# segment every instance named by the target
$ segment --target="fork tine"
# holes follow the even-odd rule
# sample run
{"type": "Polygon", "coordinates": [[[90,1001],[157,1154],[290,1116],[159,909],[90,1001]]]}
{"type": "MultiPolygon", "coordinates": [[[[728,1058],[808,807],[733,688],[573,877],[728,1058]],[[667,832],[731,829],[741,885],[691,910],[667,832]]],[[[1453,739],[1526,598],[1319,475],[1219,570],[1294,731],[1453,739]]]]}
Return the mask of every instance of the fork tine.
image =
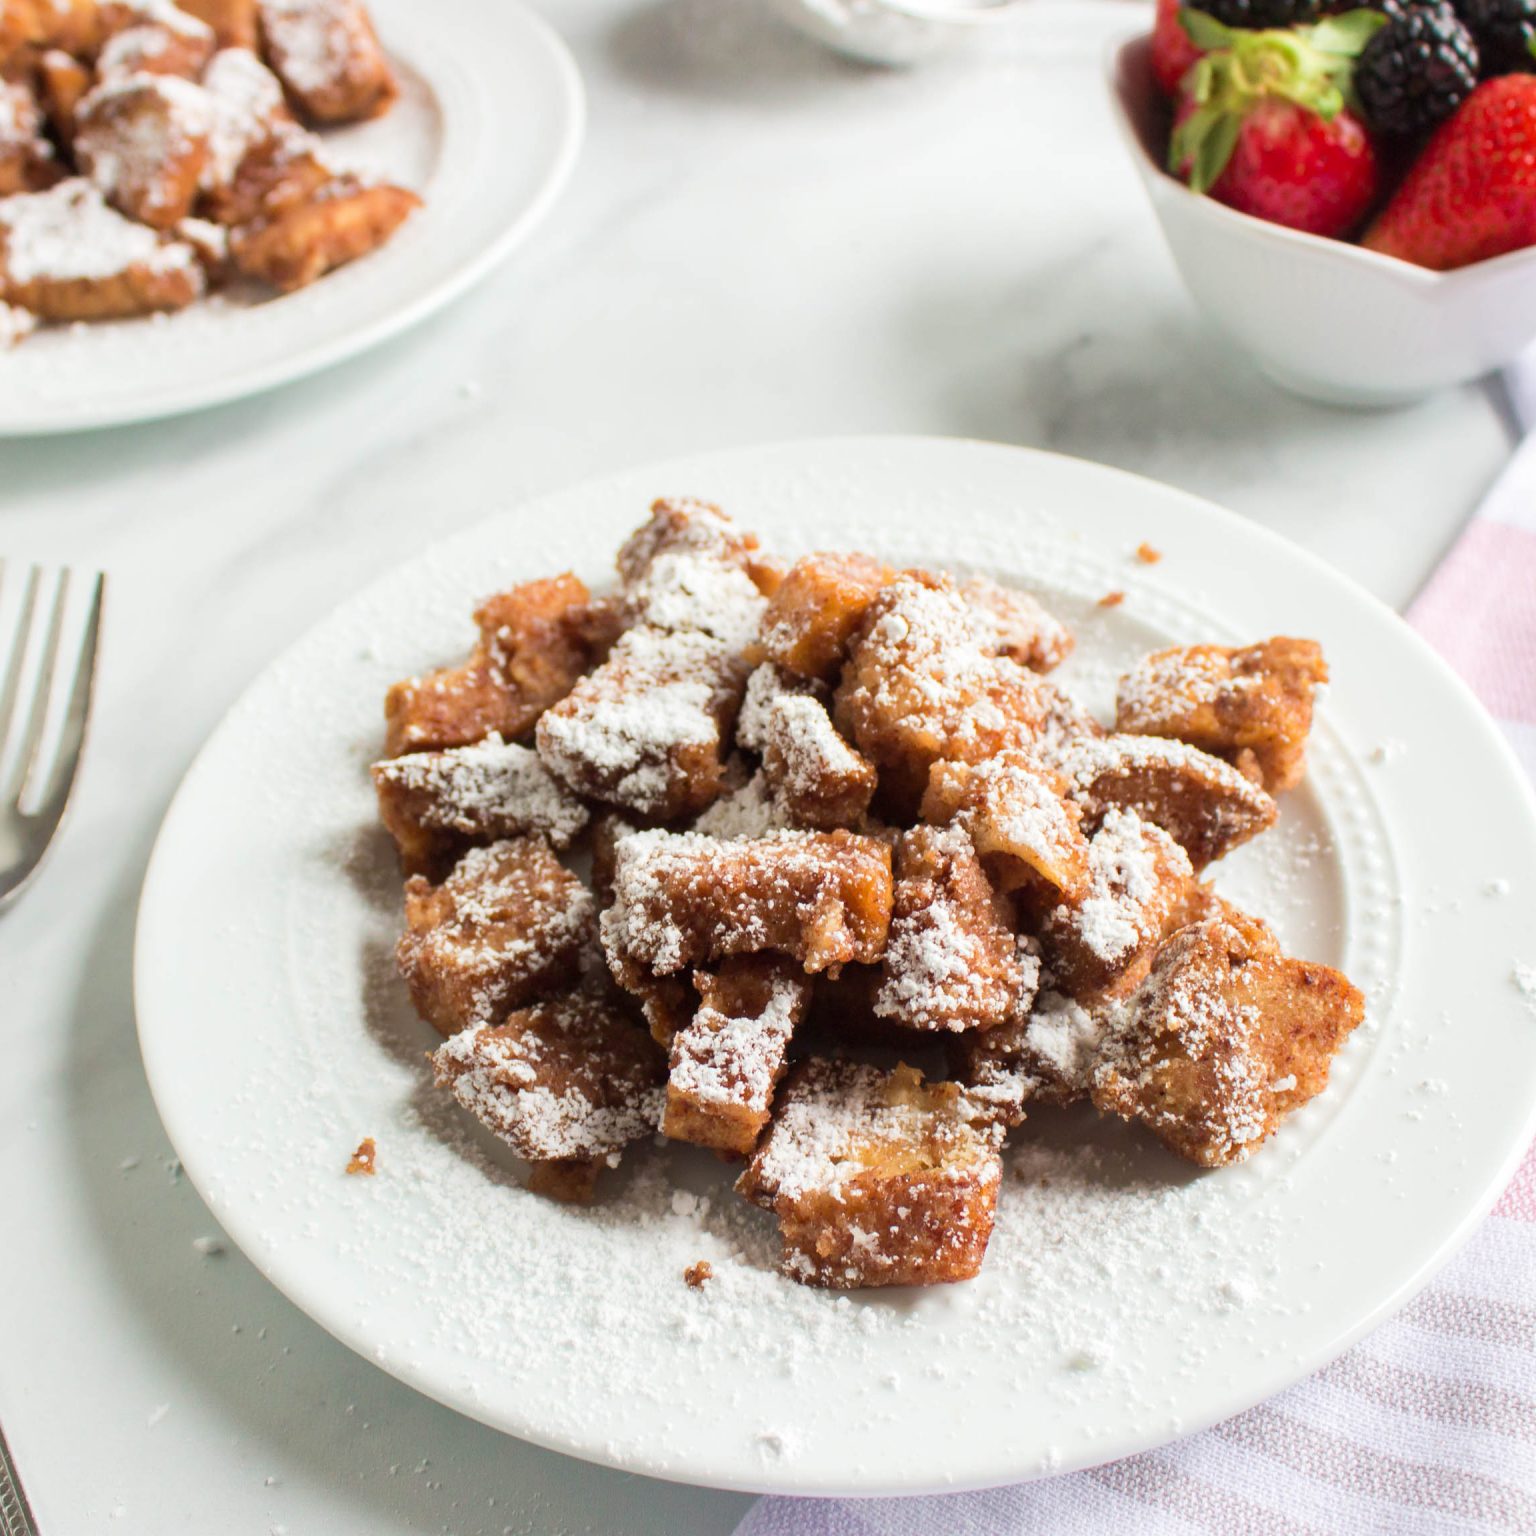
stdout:
{"type": "Polygon", "coordinates": [[[0,760],[3,760],[3,749],[10,731],[30,632],[40,583],[41,570],[34,564],[29,570],[22,603],[22,609],[3,677],[0,681],[0,760]]]}
{"type": "Polygon", "coordinates": [[[68,589],[68,572],[66,568],[60,571],[40,659],[39,671],[35,679],[26,723],[5,794],[0,797],[0,803],[19,803],[43,734],[58,656],[68,589]]]}
{"type": "Polygon", "coordinates": [[[48,805],[60,808],[69,796],[80,760],[89,719],[96,671],[99,636],[104,598],[105,576],[98,572],[92,583],[92,593],[83,635],[75,664],[75,672],[54,760],[54,783],[47,800],[48,805]]]}

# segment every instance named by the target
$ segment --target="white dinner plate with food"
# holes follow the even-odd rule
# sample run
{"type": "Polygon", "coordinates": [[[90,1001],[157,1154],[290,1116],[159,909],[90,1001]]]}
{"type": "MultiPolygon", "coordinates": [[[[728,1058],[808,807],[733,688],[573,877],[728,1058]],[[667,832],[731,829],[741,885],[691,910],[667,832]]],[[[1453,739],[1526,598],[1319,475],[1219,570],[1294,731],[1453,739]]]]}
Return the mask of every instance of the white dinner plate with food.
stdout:
{"type": "Polygon", "coordinates": [[[189,772],[160,833],[143,893],[135,963],[140,1040],[156,1103],[188,1174],[231,1237],[290,1298],[348,1345],[424,1393],[517,1437],[614,1467],[689,1483],[794,1494],[902,1494],[994,1485],[1121,1458],[1234,1414],[1317,1369],[1412,1296],[1486,1213],[1536,1129],[1536,1003],[1519,982],[1536,956],[1536,807],[1501,735],[1453,674],[1395,615],[1305,551],[1183,492],[1068,458],[983,443],[900,438],[814,441],[723,452],[632,471],[512,508],[419,556],[347,603],[275,662],[231,711],[189,772]],[[1104,717],[1121,673],[1155,648],[1290,635],[1321,641],[1333,679],[1320,699],[1303,784],[1282,796],[1278,825],[1212,866],[1217,890],[1272,924],[1287,952],[1346,972],[1366,996],[1366,1018],[1337,1051],[1329,1084],[1244,1163],[1206,1170],[1176,1158],[1142,1128],[1077,1105],[1031,1110],[1005,1150],[995,1229],[977,1278],[956,1284],[840,1292],[798,1284],[781,1272],[775,1221],[731,1192],[736,1170],[697,1147],[640,1139],[586,1207],[544,1200],[522,1187],[527,1169],[435,1083],[426,1056],[442,1040],[415,1016],[394,966],[401,878],[367,772],[382,750],[381,700],[391,682],[464,655],[474,601],[511,583],[570,570],[596,589],[612,585],[612,551],[662,495],[709,498],[785,557],[829,547],[994,579],[1035,593],[1075,631],[1076,650],[1052,676],[1104,717]],[[364,1137],[374,1141],[372,1177],[344,1171],[364,1137]],[[703,1260],[713,1273],[695,1287],[683,1275],[703,1260]]]}
{"type": "Polygon", "coordinates": [[[372,0],[369,9],[398,81],[399,95],[388,112],[372,120],[321,131],[321,151],[329,165],[403,186],[423,203],[381,248],[290,293],[255,287],[223,289],[172,313],[122,320],[42,326],[5,353],[0,364],[0,436],[62,432],[160,418],[245,396],[314,372],[391,337],[447,304],[513,250],[548,213],[570,176],[583,138],[584,100],[579,74],[565,46],[547,24],[515,0],[488,6],[457,0],[421,5],[405,0],[372,0]]]}

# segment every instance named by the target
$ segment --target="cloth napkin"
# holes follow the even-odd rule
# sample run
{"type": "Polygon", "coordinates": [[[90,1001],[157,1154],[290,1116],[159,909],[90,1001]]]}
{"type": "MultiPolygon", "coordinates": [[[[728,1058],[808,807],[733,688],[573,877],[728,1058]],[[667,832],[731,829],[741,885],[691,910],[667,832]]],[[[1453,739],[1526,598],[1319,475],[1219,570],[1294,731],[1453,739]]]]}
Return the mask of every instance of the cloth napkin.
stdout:
{"type": "MultiPolygon", "coordinates": [[[[1105,1531],[1145,1536],[1351,1536],[1355,1533],[1438,1536],[1451,1532],[1536,1532],[1536,1152],[1533,1147],[1489,1219],[1458,1257],[1400,1314],[1317,1375],[1246,1413],[1168,1447],[1083,1472],[981,1493],[863,1501],[764,1499],[750,1510],[735,1536],[1097,1536],[1105,1531]]],[[[1504,378],[1511,410],[1526,438],[1506,470],[1406,616],[1461,674],[1506,731],[1527,771],[1536,779],[1536,352],[1534,347],[1504,378]]]]}

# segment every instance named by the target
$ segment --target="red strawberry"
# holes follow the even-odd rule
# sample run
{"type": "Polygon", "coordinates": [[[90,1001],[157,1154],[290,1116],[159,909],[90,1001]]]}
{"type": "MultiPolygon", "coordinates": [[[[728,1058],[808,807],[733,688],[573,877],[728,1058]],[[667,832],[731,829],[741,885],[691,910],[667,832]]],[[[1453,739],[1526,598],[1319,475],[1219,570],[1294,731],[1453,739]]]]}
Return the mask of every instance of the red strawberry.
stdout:
{"type": "Polygon", "coordinates": [[[1380,170],[1374,146],[1363,124],[1345,105],[1354,58],[1386,18],[1365,10],[1291,30],[1232,30],[1193,10],[1184,18],[1196,42],[1210,49],[1188,76],[1170,147],[1170,167],[1194,187],[1245,213],[1314,234],[1338,238],[1360,223],[1378,194],[1380,170]]]}
{"type": "Polygon", "coordinates": [[[1394,195],[1362,241],[1370,249],[1437,270],[1448,270],[1536,244],[1536,75],[1512,74],[1485,81],[1434,134],[1394,195]]]}
{"type": "Polygon", "coordinates": [[[1157,0],[1154,24],[1151,40],[1151,65],[1155,79],[1163,94],[1171,98],[1176,95],[1183,78],[1203,54],[1183,26],[1181,16],[1184,9],[1182,0],[1157,0]]]}

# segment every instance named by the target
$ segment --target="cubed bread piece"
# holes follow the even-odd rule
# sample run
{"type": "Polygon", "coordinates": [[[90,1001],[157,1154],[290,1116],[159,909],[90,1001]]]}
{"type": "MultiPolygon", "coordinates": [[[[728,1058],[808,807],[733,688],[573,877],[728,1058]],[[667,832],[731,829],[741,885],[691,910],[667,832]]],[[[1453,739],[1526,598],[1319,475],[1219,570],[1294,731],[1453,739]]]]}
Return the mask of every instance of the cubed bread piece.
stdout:
{"type": "Polygon", "coordinates": [[[365,256],[385,243],[422,202],[415,193],[395,185],[367,182],[352,174],[336,173],[320,186],[310,199],[261,216],[232,230],[230,246],[233,263],[240,273],[288,292],[305,286],[338,267],[365,256]]]}
{"type": "Polygon", "coordinates": [[[467,663],[394,684],[386,700],[386,756],[469,745],[495,733],[510,741],[530,731],[544,710],[567,695],[580,677],[604,655],[611,636],[609,610],[594,602],[586,586],[571,574],[529,582],[487,599],[474,615],[480,638],[467,663]]]}
{"type": "Polygon", "coordinates": [[[637,528],[620,547],[615,558],[618,572],[626,590],[640,585],[653,564],[662,556],[690,554],[747,570],[758,557],[759,541],[755,535],[741,528],[715,504],[694,498],[666,497],[653,501],[647,521],[637,528]]]}
{"type": "Polygon", "coordinates": [[[492,735],[482,742],[442,752],[409,754],[375,764],[371,771],[383,823],[395,839],[407,872],[427,872],[438,857],[472,843],[532,834],[542,835],[556,848],[566,848],[587,824],[589,812],[561,781],[555,779],[532,749],[492,735]]]}
{"type": "Polygon", "coordinates": [[[254,51],[258,45],[257,0],[177,0],[179,7],[208,27],[214,35],[220,49],[238,49],[254,51]]]}
{"type": "Polygon", "coordinates": [[[645,831],[624,838],[618,846],[614,904],[602,916],[602,942],[615,978],[628,988],[636,974],[666,976],[731,955],[774,950],[794,957],[809,972],[822,972],[853,961],[874,962],[884,950],[891,913],[891,850],[883,841],[846,832],[784,832],[757,839],[722,840],[695,833],[645,831]]]}
{"type": "MultiPolygon", "coordinates": [[[[49,127],[67,151],[72,145],[76,112],[80,103],[90,91],[94,82],[90,69],[72,56],[58,49],[51,49],[43,52],[38,61],[37,79],[41,105],[49,127]]],[[[7,192],[19,189],[7,186],[7,192]]]]}
{"type": "Polygon", "coordinates": [[[588,1200],[599,1164],[613,1165],[626,1144],[656,1132],[663,1106],[664,1055],[626,1009],[601,996],[579,989],[518,1010],[499,1025],[464,1028],[438,1048],[433,1058],[438,1083],[522,1157],[541,1169],[528,1186],[536,1192],[567,1200],[588,1200]]]}
{"type": "Polygon", "coordinates": [[[604,663],[543,715],[537,726],[537,747],[549,768],[578,792],[649,818],[668,820],[703,809],[723,791],[727,734],[739,703],[746,675],[736,653],[719,641],[698,631],[662,631],[646,627],[625,631],[604,663]]]}
{"type": "Polygon", "coordinates": [[[1039,962],[1026,940],[1014,931],[1010,909],[988,880],[969,836],[961,826],[942,828],[919,826],[901,834],[896,851],[892,920],[874,1007],[876,1015],[913,1029],[957,1032],[990,1029],[1016,1012],[1027,1012],[1039,982],[1039,962]]]}
{"type": "Polygon", "coordinates": [[[193,81],[199,80],[216,47],[212,31],[199,25],[190,17],[183,17],[182,22],[172,25],[152,20],[141,21],[113,33],[105,42],[96,59],[96,77],[100,83],[122,83],[137,75],[170,75],[193,81]]]}
{"type": "Polygon", "coordinates": [[[1084,892],[1088,881],[1088,842],[1080,828],[1080,808],[1062,796],[1060,780],[1041,771],[1031,756],[1014,748],[976,765],[940,762],[932,769],[922,806],[923,818],[933,825],[958,824],[968,833],[994,882],[1003,892],[1029,888],[1050,893],[1052,900],[1069,899],[1084,892]]]}
{"type": "Polygon", "coordinates": [[[877,591],[891,579],[890,567],[862,553],[822,553],[806,556],[792,566],[774,592],[762,628],[760,641],[751,654],[755,661],[771,661],[797,677],[830,682],[836,678],[853,635],[860,626],[877,591]]]}
{"type": "Polygon", "coordinates": [[[523,837],[469,850],[439,885],[413,875],[405,885],[405,929],[397,948],[397,961],[419,1015],[445,1035],[473,1026],[497,1023],[510,1011],[575,980],[597,916],[594,901],[582,882],[563,868],[542,838],[523,837]]]}
{"type": "Polygon", "coordinates": [[[30,311],[42,319],[65,322],[128,317],[185,307],[204,291],[204,276],[193,249],[184,242],[162,238],[149,228],[125,218],[106,205],[98,189],[82,178],[72,178],[45,192],[13,196],[0,201],[0,299],[30,311]]]}
{"type": "Polygon", "coordinates": [[[1031,594],[1020,589],[1004,586],[987,577],[978,575],[963,581],[959,589],[982,617],[997,651],[1033,671],[1046,672],[1057,666],[1070,654],[1074,642],[1070,631],[1031,594]]]}
{"type": "Polygon", "coordinates": [[[1326,1088],[1332,1058],[1365,1013],[1362,995],[1339,971],[1284,956],[1264,924],[1227,909],[1170,936],[1093,1074],[1092,1097],[1099,1110],[1142,1122],[1174,1152],[1204,1167],[1225,1166],[1249,1158],[1289,1114],[1326,1088]]]}
{"type": "Polygon", "coordinates": [[[94,0],[5,0],[0,6],[0,57],[29,56],[39,50],[54,48],[80,57],[92,58],[99,49],[108,29],[107,9],[94,0]]]}
{"type": "Polygon", "coordinates": [[[1117,700],[1117,729],[1127,733],[1175,738],[1232,762],[1273,794],[1295,786],[1305,772],[1305,742],[1311,728],[1314,691],[1329,675],[1320,647],[1312,640],[1276,637],[1242,649],[1204,644],[1167,649],[1149,656],[1120,681],[1117,700]]]}
{"type": "Polygon", "coordinates": [[[924,1083],[920,1074],[904,1065],[890,1072],[848,1061],[812,1059],[799,1066],[778,1093],[772,1124],[736,1187],[747,1199],[776,1215],[783,1243],[782,1272],[804,1284],[841,1289],[896,1285],[924,1285],[970,1279],[979,1271],[992,1230],[1001,1171],[996,1131],[974,1123],[967,1099],[953,1082],[924,1083]]]}
{"type": "Polygon", "coordinates": [[[27,84],[0,79],[0,196],[39,191],[57,183],[64,174],[49,143],[43,136],[44,120],[43,111],[27,84]]]}
{"type": "Polygon", "coordinates": [[[159,230],[169,230],[191,213],[207,161],[212,118],[208,95],[199,85],[178,76],[137,74],[99,84],[77,107],[73,147],[80,166],[112,205],[128,216],[159,230]]]}
{"type": "Polygon", "coordinates": [[[1116,734],[1084,741],[1061,759],[1059,767],[1069,786],[1069,793],[1090,825],[1097,825],[1110,808],[1129,809],[1168,832],[1185,850],[1197,872],[1274,824],[1279,808],[1267,792],[1227,762],[1186,743],[1168,738],[1116,734]]]}
{"type": "Polygon", "coordinates": [[[398,96],[398,86],[363,0],[258,0],[258,21],[263,52],[301,114],[312,124],[336,124],[376,117],[387,111],[398,96]]]}
{"type": "Polygon", "coordinates": [[[1044,714],[1038,678],[1009,658],[987,652],[976,615],[954,585],[944,578],[915,573],[900,576],[877,593],[852,644],[835,697],[836,722],[880,772],[880,803],[896,820],[906,819],[919,805],[933,764],[941,759],[977,763],[1010,746],[1028,746],[1044,714]]]}
{"type": "Polygon", "coordinates": [[[790,1037],[804,1015],[813,985],[799,964],[783,956],[764,954],[732,957],[722,962],[717,972],[696,971],[694,979],[701,1005],[691,1021],[672,1038],[663,1133],[673,1139],[687,1141],[727,1154],[745,1156],[752,1151],[769,1116],[774,1091],[785,1070],[790,1037]]]}
{"type": "Polygon", "coordinates": [[[319,158],[319,145],[293,123],[278,79],[254,54],[243,47],[224,47],[214,54],[200,81],[208,96],[212,122],[202,190],[207,212],[221,223],[244,223],[313,196],[329,177],[319,158]]]}
{"type": "Polygon", "coordinates": [[[1041,991],[1028,1010],[1014,1015],[992,1030],[960,1036],[950,1050],[954,1078],[963,1085],[978,1114],[1010,1129],[1023,1121],[1028,1103],[1066,1104],[1086,1097],[1112,1014],[1111,1006],[1088,1008],[1059,992],[1041,991]]]}
{"type": "Polygon", "coordinates": [[[1126,996],[1144,980],[1159,942],[1185,919],[1198,890],[1188,855],[1165,832],[1128,810],[1109,810],[1089,844],[1089,883],[1082,893],[1052,909],[1042,925],[1040,936],[1046,963],[1058,989],[1085,1003],[1126,996]]]}
{"type": "Polygon", "coordinates": [[[852,827],[860,823],[868,811],[877,783],[874,767],[839,734],[821,697],[806,683],[768,662],[758,667],[750,677],[737,726],[737,742],[761,756],[763,776],[789,825],[812,828],[852,827]]]}

